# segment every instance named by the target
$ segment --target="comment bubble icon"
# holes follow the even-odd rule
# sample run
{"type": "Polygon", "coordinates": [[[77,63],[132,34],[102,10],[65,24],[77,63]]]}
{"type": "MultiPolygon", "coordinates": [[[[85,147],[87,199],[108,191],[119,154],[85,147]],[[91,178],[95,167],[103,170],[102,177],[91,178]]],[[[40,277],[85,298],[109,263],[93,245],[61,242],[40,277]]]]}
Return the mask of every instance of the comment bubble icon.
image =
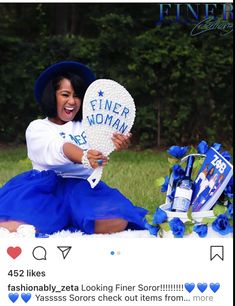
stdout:
{"type": "Polygon", "coordinates": [[[46,260],[47,252],[45,248],[41,246],[38,246],[34,248],[32,252],[33,257],[37,260],[46,260]]]}

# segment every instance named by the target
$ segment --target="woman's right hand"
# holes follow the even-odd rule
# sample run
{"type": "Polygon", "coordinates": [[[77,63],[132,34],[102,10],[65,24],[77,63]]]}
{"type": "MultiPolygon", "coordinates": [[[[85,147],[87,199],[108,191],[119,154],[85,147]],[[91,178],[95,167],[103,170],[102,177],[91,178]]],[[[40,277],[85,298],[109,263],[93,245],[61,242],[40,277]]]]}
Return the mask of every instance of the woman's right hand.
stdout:
{"type": "Polygon", "coordinates": [[[99,151],[90,149],[90,150],[87,151],[87,157],[92,168],[94,168],[94,169],[100,166],[104,166],[106,165],[108,161],[108,157],[105,156],[100,152],[99,151]]]}

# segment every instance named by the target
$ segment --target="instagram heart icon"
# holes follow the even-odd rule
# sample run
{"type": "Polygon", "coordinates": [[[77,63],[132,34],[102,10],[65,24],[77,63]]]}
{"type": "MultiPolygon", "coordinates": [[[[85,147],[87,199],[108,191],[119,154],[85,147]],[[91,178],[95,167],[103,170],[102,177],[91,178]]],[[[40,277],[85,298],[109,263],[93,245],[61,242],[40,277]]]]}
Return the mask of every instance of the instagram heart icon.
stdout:
{"type": "Polygon", "coordinates": [[[20,255],[22,251],[20,247],[16,246],[18,247],[8,247],[7,251],[8,255],[14,259],[15,259],[20,255]]]}

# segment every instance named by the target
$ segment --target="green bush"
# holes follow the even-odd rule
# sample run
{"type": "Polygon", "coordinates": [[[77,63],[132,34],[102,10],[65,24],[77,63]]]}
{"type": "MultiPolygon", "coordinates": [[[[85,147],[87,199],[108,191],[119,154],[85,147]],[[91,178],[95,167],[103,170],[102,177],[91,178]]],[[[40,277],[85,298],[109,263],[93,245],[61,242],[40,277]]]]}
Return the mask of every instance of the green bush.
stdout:
{"type": "Polygon", "coordinates": [[[233,52],[233,40],[231,36],[221,36],[215,31],[191,38],[189,29],[183,25],[167,25],[145,28],[136,27],[136,23],[130,16],[112,13],[89,20],[96,26],[96,37],[81,35],[47,36],[40,35],[30,42],[24,38],[0,36],[1,63],[0,70],[0,141],[11,142],[24,142],[24,131],[30,121],[40,116],[40,110],[34,99],[33,88],[35,79],[44,68],[57,61],[64,60],[78,60],[90,66],[94,71],[98,78],[111,78],[121,83],[133,95],[137,108],[137,117],[133,128],[134,138],[134,143],[142,147],[148,147],[158,144],[160,134],[161,145],[182,144],[193,144],[203,139],[209,142],[216,141],[231,146],[232,140],[233,52]]]}

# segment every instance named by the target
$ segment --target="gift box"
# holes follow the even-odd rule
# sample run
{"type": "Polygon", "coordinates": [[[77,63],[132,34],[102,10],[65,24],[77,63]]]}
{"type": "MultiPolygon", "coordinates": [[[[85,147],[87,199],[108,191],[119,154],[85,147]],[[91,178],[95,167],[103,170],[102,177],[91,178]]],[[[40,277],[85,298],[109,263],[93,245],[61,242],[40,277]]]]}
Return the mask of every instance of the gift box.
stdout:
{"type": "MultiPolygon", "coordinates": [[[[232,237],[233,233],[233,227],[232,223],[233,215],[233,203],[230,201],[233,196],[233,190],[229,192],[231,183],[232,171],[233,167],[222,155],[213,148],[209,148],[203,152],[188,154],[187,156],[175,158],[173,163],[171,159],[170,176],[165,178],[161,191],[166,193],[166,198],[165,203],[159,206],[154,214],[153,225],[157,227],[157,235],[161,237],[175,237],[179,238],[184,237],[190,238],[205,237],[215,238],[232,237]],[[207,197],[201,206],[199,211],[194,211],[194,206],[192,202],[188,212],[172,211],[172,206],[174,199],[177,181],[184,177],[184,169],[180,166],[186,162],[189,156],[194,156],[197,168],[193,176],[194,186],[192,201],[196,202],[198,208],[198,200],[203,198],[198,197],[202,192],[199,183],[199,178],[206,166],[210,170],[213,166],[213,175],[223,172],[223,182],[218,180],[213,186],[209,184],[208,179],[207,197]],[[210,207],[210,209],[204,209],[204,207],[210,207]]],[[[177,150],[183,152],[183,156],[186,152],[186,147],[180,147],[174,146],[177,150]]],[[[167,152],[171,152],[171,147],[167,152]]]]}

